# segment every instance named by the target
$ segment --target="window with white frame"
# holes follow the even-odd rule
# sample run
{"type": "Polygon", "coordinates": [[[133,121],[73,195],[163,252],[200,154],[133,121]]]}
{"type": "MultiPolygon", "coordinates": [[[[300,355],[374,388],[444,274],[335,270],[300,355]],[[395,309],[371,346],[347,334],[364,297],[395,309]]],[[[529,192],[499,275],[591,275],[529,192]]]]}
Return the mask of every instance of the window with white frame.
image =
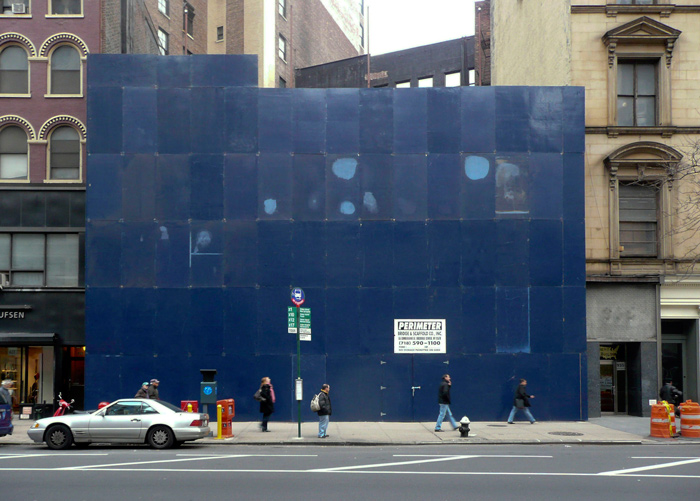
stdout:
{"type": "Polygon", "coordinates": [[[0,233],[0,272],[9,274],[10,286],[21,287],[76,287],[80,285],[80,236],[76,233],[0,233]]]}
{"type": "Polygon", "coordinates": [[[77,49],[70,45],[61,45],[52,51],[50,58],[50,94],[55,95],[77,95],[81,94],[82,85],[81,72],[81,61],[79,53],[77,49]]]}
{"type": "Polygon", "coordinates": [[[278,48],[278,52],[279,58],[283,60],[284,61],[286,61],[287,53],[287,42],[285,38],[285,37],[280,34],[279,37],[278,48]]]}
{"type": "Polygon", "coordinates": [[[0,94],[29,94],[29,74],[28,55],[25,49],[18,45],[7,45],[0,49],[0,94]]]}
{"type": "Polygon", "coordinates": [[[470,69],[469,71],[468,69],[468,84],[469,86],[473,86],[476,84],[475,75],[475,71],[474,69],[470,69]]]}
{"type": "Polygon", "coordinates": [[[169,55],[169,34],[165,31],[160,28],[158,29],[159,49],[161,55],[169,55]]]}
{"type": "Polygon", "coordinates": [[[49,175],[51,180],[80,180],[81,153],[81,146],[79,133],[72,127],[68,126],[61,126],[56,128],[51,132],[49,140],[49,175]]]}
{"type": "Polygon", "coordinates": [[[158,10],[163,14],[167,16],[169,16],[169,12],[170,2],[169,0],[158,0],[158,10]]]}
{"type": "Polygon", "coordinates": [[[51,15],[82,15],[82,4],[83,0],[50,0],[50,9],[49,11],[51,15]]]}
{"type": "Polygon", "coordinates": [[[454,72],[445,74],[445,87],[454,87],[461,86],[461,72],[454,72]]]}
{"type": "Polygon", "coordinates": [[[0,180],[26,180],[28,177],[28,151],[27,134],[23,129],[17,126],[11,125],[0,129],[0,180]]]}
{"type": "Polygon", "coordinates": [[[418,87],[433,87],[433,77],[426,77],[422,78],[418,78],[418,87]]]}
{"type": "Polygon", "coordinates": [[[278,0],[278,13],[282,16],[286,18],[286,0],[278,0]]]}
{"type": "Polygon", "coordinates": [[[411,86],[411,84],[410,79],[409,81],[397,82],[395,83],[396,88],[410,88],[411,86]]]}
{"type": "Polygon", "coordinates": [[[30,0],[2,0],[2,8],[1,15],[22,15],[31,13],[30,9],[31,5],[30,0]]]}

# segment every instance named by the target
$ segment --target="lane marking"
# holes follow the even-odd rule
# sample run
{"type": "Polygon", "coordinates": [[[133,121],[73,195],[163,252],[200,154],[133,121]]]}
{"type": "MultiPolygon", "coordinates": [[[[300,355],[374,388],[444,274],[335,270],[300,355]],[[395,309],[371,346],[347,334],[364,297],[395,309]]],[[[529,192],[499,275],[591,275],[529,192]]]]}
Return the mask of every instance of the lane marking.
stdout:
{"type": "Polygon", "coordinates": [[[107,453],[45,453],[43,454],[27,454],[5,455],[0,455],[0,459],[5,459],[28,458],[43,457],[66,456],[105,456],[110,455],[107,453]]]}
{"type": "Polygon", "coordinates": [[[360,465],[327,468],[313,469],[308,471],[322,472],[339,471],[352,470],[368,468],[379,468],[388,466],[392,466],[414,464],[420,464],[436,462],[450,461],[470,458],[479,457],[472,455],[461,455],[457,456],[452,456],[429,459],[409,461],[385,463],[380,463],[360,465]]]}
{"type": "MultiPolygon", "coordinates": [[[[318,457],[318,454],[246,454],[247,457],[318,457]]],[[[195,456],[199,457],[214,456],[221,457],[221,454],[177,454],[177,456],[195,456]]]]}
{"type": "Polygon", "coordinates": [[[153,460],[106,464],[102,465],[89,465],[65,467],[57,468],[57,470],[63,471],[93,469],[100,469],[106,467],[129,466],[145,464],[158,464],[178,462],[201,461],[231,458],[248,457],[248,455],[227,455],[203,457],[172,459],[153,460]]]}
{"type": "Polygon", "coordinates": [[[655,459],[659,460],[666,459],[700,459],[700,457],[696,456],[692,457],[674,457],[650,456],[646,457],[642,456],[639,456],[635,457],[631,457],[631,459],[655,459]]]}
{"type": "Polygon", "coordinates": [[[690,460],[677,461],[669,463],[664,463],[660,464],[641,467],[617,470],[604,472],[600,472],[599,475],[604,476],[624,475],[628,473],[644,471],[656,469],[665,468],[687,464],[697,463],[700,462],[700,458],[688,459],[690,460]]]}
{"type": "MultiPolygon", "coordinates": [[[[474,455],[471,457],[480,458],[554,458],[550,455],[474,455]]],[[[392,457],[454,457],[454,455],[441,455],[437,454],[425,455],[402,455],[396,454],[392,457]]]]}
{"type": "MultiPolygon", "coordinates": [[[[348,474],[368,474],[425,475],[498,476],[522,476],[545,477],[591,477],[615,479],[656,478],[700,479],[700,475],[674,475],[648,474],[602,475],[598,473],[533,472],[451,472],[439,471],[435,472],[417,471],[372,471],[342,470],[340,471],[331,471],[327,473],[348,474]]],[[[23,471],[64,472],[68,471],[85,473],[94,472],[113,472],[118,473],[122,472],[171,473],[192,473],[196,474],[205,473],[251,473],[316,474],[319,470],[283,470],[271,469],[267,470],[257,469],[203,469],[127,468],[82,469],[68,470],[57,468],[0,468],[0,471],[12,471],[19,472],[23,471]]]]}

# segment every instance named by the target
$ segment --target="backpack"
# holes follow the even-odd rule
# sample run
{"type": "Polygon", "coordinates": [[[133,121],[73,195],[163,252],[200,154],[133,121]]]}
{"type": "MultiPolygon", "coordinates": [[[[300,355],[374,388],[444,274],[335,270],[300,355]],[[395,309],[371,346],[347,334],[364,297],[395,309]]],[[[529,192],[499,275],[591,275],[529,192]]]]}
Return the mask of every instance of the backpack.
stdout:
{"type": "Polygon", "coordinates": [[[258,389],[255,393],[253,397],[255,400],[261,402],[266,400],[261,394],[261,389],[258,389]]]}
{"type": "Polygon", "coordinates": [[[320,393],[314,396],[311,401],[310,406],[311,411],[316,412],[320,411],[321,410],[320,401],[319,403],[320,393]]]}

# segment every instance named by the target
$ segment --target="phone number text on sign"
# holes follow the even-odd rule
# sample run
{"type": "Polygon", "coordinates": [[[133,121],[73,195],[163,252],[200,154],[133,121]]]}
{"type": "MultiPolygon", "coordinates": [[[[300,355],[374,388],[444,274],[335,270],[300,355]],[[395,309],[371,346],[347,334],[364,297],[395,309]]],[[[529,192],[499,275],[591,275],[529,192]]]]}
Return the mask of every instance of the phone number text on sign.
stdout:
{"type": "Polygon", "coordinates": [[[406,319],[394,319],[394,353],[446,353],[446,323],[445,319],[428,319],[424,320],[406,319]]]}

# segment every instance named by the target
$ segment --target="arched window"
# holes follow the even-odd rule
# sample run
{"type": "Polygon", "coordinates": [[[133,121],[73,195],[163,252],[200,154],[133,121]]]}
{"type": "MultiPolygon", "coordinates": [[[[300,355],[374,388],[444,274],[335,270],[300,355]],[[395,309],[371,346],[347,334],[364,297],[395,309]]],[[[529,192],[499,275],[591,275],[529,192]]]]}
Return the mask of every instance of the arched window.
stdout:
{"type": "Polygon", "coordinates": [[[8,126],[0,129],[0,179],[5,180],[23,180],[28,178],[28,153],[27,136],[24,130],[17,126],[8,126]]]}
{"type": "Polygon", "coordinates": [[[29,69],[27,52],[22,47],[15,45],[9,45],[0,50],[0,94],[29,94],[29,69]]]}
{"type": "Polygon", "coordinates": [[[50,91],[51,94],[57,94],[76,95],[81,94],[81,62],[79,53],[75,48],[69,45],[61,45],[52,52],[50,59],[51,72],[50,91]]]}
{"type": "Polygon", "coordinates": [[[53,130],[50,136],[50,144],[49,163],[50,179],[55,180],[75,180],[80,179],[81,147],[80,137],[77,131],[73,128],[69,126],[60,126],[53,130]]]}

